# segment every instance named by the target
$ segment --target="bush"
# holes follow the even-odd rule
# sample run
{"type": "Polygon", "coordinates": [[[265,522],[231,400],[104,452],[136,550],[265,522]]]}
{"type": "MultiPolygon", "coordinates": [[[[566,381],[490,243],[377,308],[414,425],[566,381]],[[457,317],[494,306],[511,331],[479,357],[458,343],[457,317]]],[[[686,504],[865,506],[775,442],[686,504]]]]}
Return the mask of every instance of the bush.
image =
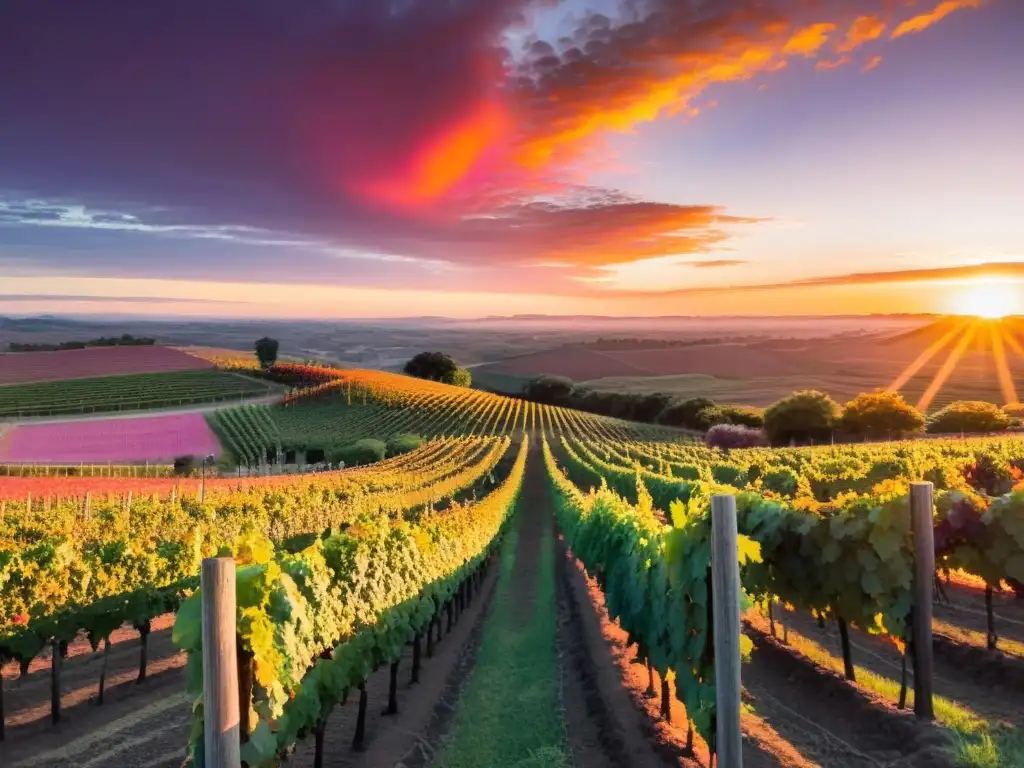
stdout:
{"type": "Polygon", "coordinates": [[[903,396],[895,392],[880,391],[859,395],[845,405],[840,424],[844,431],[852,436],[876,439],[886,438],[897,439],[909,434],[920,432],[924,428],[925,419],[921,412],[906,402],[903,396]]]}
{"type": "Polygon", "coordinates": [[[174,458],[173,463],[173,474],[179,476],[190,476],[197,473],[200,461],[197,457],[190,455],[183,455],[174,458]]]}
{"type": "Polygon", "coordinates": [[[345,467],[358,466],[374,463],[383,460],[387,454],[387,444],[383,441],[371,438],[364,438],[332,450],[328,454],[328,460],[332,463],[343,463],[345,467]]]}
{"type": "Polygon", "coordinates": [[[707,429],[705,422],[698,417],[705,409],[718,407],[711,399],[696,397],[673,402],[664,408],[657,418],[657,422],[665,425],[700,430],[707,429]]]}
{"type": "Polygon", "coordinates": [[[1012,425],[1012,418],[994,404],[980,401],[957,401],[936,412],[928,421],[927,432],[934,434],[985,433],[1004,431],[1012,425]]]}
{"type": "Polygon", "coordinates": [[[708,447],[726,450],[737,448],[748,448],[767,444],[764,434],[761,430],[739,425],[725,424],[720,424],[712,427],[705,436],[705,442],[708,447]]]}
{"type": "Polygon", "coordinates": [[[1002,410],[1011,420],[1011,426],[1018,427],[1024,424],[1024,404],[1018,403],[1014,403],[1003,406],[1002,410]]]}
{"type": "Polygon", "coordinates": [[[573,393],[575,385],[572,379],[566,377],[544,375],[535,378],[528,382],[524,389],[524,396],[528,399],[536,402],[553,405],[566,405],[573,393]]]}
{"type": "Polygon", "coordinates": [[[728,423],[759,429],[764,426],[764,412],[762,409],[746,406],[725,406],[721,409],[728,419],[728,423]]]}
{"type": "Polygon", "coordinates": [[[653,423],[671,401],[671,395],[664,393],[657,393],[657,392],[638,397],[633,403],[632,416],[634,420],[646,423],[653,423]]]}
{"type": "Polygon", "coordinates": [[[773,445],[785,445],[793,442],[800,443],[824,441],[829,438],[840,417],[840,409],[837,403],[825,393],[815,390],[798,391],[776,402],[764,412],[764,430],[773,445]]]}
{"type": "Polygon", "coordinates": [[[420,447],[424,442],[424,438],[419,435],[410,433],[396,436],[388,441],[386,456],[391,457],[410,452],[420,447]]]}

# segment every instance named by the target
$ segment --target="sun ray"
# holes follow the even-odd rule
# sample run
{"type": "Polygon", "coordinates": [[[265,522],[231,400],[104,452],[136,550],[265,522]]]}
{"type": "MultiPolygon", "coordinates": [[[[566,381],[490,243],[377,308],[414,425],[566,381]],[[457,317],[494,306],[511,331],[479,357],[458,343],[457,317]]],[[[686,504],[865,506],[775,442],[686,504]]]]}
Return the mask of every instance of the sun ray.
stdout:
{"type": "Polygon", "coordinates": [[[995,364],[1003,397],[1004,404],[1013,404],[1019,402],[1017,391],[1007,361],[1004,344],[1004,331],[1001,325],[992,323],[989,327],[995,364]]]}
{"type": "Polygon", "coordinates": [[[1012,331],[1004,326],[1004,337],[1007,344],[1020,357],[1024,358],[1024,349],[1014,336],[1012,331]]]}
{"type": "Polygon", "coordinates": [[[919,372],[921,368],[963,331],[969,322],[966,318],[921,353],[888,387],[888,391],[895,392],[899,390],[919,372]]]}
{"type": "Polygon", "coordinates": [[[917,404],[917,409],[923,412],[927,411],[935,397],[944,385],[951,375],[976,334],[978,325],[976,320],[970,325],[949,355],[941,368],[917,404]]]}

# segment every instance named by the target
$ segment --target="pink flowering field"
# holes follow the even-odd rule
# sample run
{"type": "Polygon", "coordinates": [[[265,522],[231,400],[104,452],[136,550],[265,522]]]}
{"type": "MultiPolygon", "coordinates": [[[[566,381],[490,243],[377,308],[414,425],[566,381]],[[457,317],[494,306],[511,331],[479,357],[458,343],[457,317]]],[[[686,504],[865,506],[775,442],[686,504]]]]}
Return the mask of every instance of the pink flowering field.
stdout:
{"type": "Polygon", "coordinates": [[[190,413],[155,417],[108,419],[16,426],[0,438],[0,463],[101,463],[166,462],[180,455],[220,454],[220,445],[201,413],[190,413]]]}

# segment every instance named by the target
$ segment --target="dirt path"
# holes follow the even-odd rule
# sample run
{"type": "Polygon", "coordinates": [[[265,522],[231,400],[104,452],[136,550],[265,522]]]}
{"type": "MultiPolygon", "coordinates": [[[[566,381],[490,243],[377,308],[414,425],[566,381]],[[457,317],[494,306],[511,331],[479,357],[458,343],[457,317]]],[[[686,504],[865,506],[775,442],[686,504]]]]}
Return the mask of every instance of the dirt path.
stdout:
{"type": "Polygon", "coordinates": [[[457,712],[432,764],[437,768],[470,768],[481,764],[501,768],[530,765],[553,768],[569,765],[562,711],[558,654],[555,640],[557,612],[555,592],[552,514],[543,497],[542,457],[536,448],[529,456],[524,483],[509,537],[503,550],[502,573],[475,666],[460,699],[457,712]]]}

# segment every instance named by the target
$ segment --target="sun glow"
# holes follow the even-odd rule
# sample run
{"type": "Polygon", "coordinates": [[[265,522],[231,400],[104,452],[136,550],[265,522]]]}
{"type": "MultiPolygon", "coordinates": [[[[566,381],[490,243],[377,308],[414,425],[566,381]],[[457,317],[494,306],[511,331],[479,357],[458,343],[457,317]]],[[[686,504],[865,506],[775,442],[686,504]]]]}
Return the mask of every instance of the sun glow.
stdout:
{"type": "Polygon", "coordinates": [[[956,314],[966,315],[989,319],[998,319],[1019,313],[1021,301],[1017,285],[1010,281],[994,279],[986,279],[965,285],[962,291],[957,292],[953,300],[956,314]]]}

